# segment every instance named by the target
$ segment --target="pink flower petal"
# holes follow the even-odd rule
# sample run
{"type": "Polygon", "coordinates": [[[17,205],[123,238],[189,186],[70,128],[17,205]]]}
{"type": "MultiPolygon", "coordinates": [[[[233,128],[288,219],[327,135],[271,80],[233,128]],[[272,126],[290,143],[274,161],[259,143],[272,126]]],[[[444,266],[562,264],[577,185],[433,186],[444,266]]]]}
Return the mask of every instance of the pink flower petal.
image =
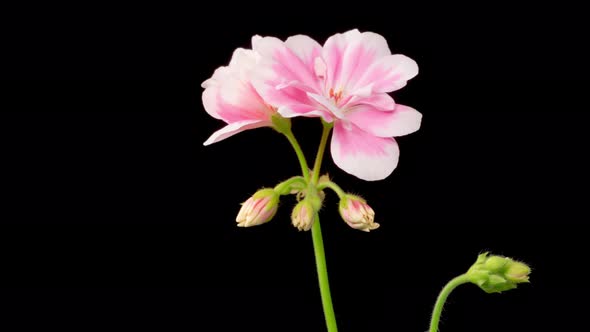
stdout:
{"type": "Polygon", "coordinates": [[[211,78],[208,79],[201,84],[201,87],[206,89],[212,86],[215,86],[220,84],[218,83],[230,75],[229,74],[230,70],[226,66],[222,66],[222,67],[217,68],[211,78]]]}
{"type": "Polygon", "coordinates": [[[299,35],[291,37],[284,43],[277,38],[256,36],[252,38],[253,49],[261,55],[260,63],[253,81],[254,86],[263,98],[270,104],[277,106],[298,103],[309,103],[306,92],[318,93],[320,88],[320,79],[315,72],[315,59],[321,55],[321,46],[312,39],[306,36],[299,35]]]}
{"type": "Polygon", "coordinates": [[[399,149],[396,141],[392,138],[387,138],[377,137],[362,130],[354,124],[344,125],[341,120],[335,123],[333,135],[331,142],[331,151],[333,159],[336,165],[346,172],[364,180],[371,181],[380,180],[385,178],[390,175],[397,166],[399,155],[399,149]]]}
{"type": "Polygon", "coordinates": [[[331,122],[333,118],[329,111],[325,110],[325,108],[311,97],[310,94],[300,89],[289,89],[284,94],[285,98],[283,103],[280,103],[277,112],[284,117],[290,118],[298,116],[313,117],[321,117],[326,121],[331,122]]]}
{"type": "Polygon", "coordinates": [[[325,63],[321,57],[316,57],[314,61],[314,71],[317,77],[321,79],[325,79],[327,68],[325,63]]]}
{"type": "Polygon", "coordinates": [[[380,110],[393,110],[395,107],[395,102],[391,96],[385,93],[377,93],[367,97],[353,96],[348,102],[349,107],[353,107],[356,105],[368,105],[380,110]]]}
{"type": "Polygon", "coordinates": [[[282,116],[286,118],[291,118],[299,116],[310,117],[322,117],[325,121],[330,123],[334,121],[334,117],[328,112],[320,109],[314,106],[307,105],[301,104],[294,104],[292,105],[282,106],[278,108],[277,112],[282,116]]]}
{"type": "Polygon", "coordinates": [[[365,87],[371,87],[372,92],[377,93],[385,93],[394,91],[400,89],[406,85],[408,80],[414,77],[418,74],[418,66],[415,61],[401,54],[383,56],[373,63],[363,72],[362,76],[351,89],[356,90],[361,90],[365,87]]]}
{"type": "Polygon", "coordinates": [[[221,129],[213,133],[213,134],[202,144],[206,146],[218,142],[234,135],[238,133],[246,130],[268,126],[272,125],[270,121],[250,120],[244,120],[242,121],[234,122],[229,124],[221,129]]]}
{"type": "Polygon", "coordinates": [[[217,119],[223,119],[219,114],[219,109],[217,101],[217,96],[219,95],[218,86],[211,83],[212,79],[208,79],[210,80],[204,82],[209,82],[210,85],[203,91],[202,96],[202,101],[205,109],[208,114],[217,119]]]}
{"type": "Polygon", "coordinates": [[[234,78],[231,78],[224,81],[222,86],[219,89],[219,115],[228,122],[231,122],[250,119],[261,120],[267,120],[271,113],[270,109],[251,84],[234,78]]]}
{"type": "Polygon", "coordinates": [[[308,92],[308,96],[312,99],[320,106],[326,110],[330,113],[341,119],[345,117],[344,113],[335,105],[333,101],[321,95],[313,94],[308,92]]]}
{"type": "Polygon", "coordinates": [[[367,32],[361,33],[357,30],[352,30],[342,34],[337,34],[329,38],[326,42],[322,53],[328,70],[328,78],[327,85],[337,90],[355,90],[356,82],[360,80],[365,73],[375,61],[383,57],[391,54],[386,41],[382,36],[371,32],[367,32]]]}
{"type": "Polygon", "coordinates": [[[257,74],[253,80],[253,84],[262,97],[270,104],[277,107],[277,112],[285,117],[305,116],[310,117],[321,117],[330,122],[334,120],[328,111],[309,96],[310,92],[314,94],[321,93],[320,88],[321,74],[325,74],[321,59],[321,47],[316,41],[306,36],[299,35],[288,38],[284,43],[278,39],[270,37],[263,38],[258,36],[252,38],[253,49],[260,53],[261,59],[257,74]]]}
{"type": "Polygon", "coordinates": [[[237,48],[233,53],[230,62],[229,67],[234,75],[239,78],[243,80],[249,80],[252,71],[254,71],[257,64],[260,60],[260,55],[256,52],[250,49],[237,48]]]}
{"type": "Polygon", "coordinates": [[[207,112],[212,116],[218,119],[221,119],[228,123],[245,120],[268,120],[272,111],[266,104],[251,84],[249,80],[256,65],[259,59],[259,55],[252,50],[236,49],[233,54],[232,58],[229,65],[218,68],[210,79],[206,80],[202,85],[205,89],[202,95],[202,101],[207,112]]]}
{"type": "Polygon", "coordinates": [[[356,29],[345,32],[336,34],[327,39],[322,50],[322,56],[326,65],[328,74],[326,85],[330,87],[336,87],[340,86],[341,69],[344,53],[349,44],[354,40],[360,38],[361,33],[356,29]]]}
{"type": "Polygon", "coordinates": [[[233,77],[228,77],[219,85],[212,85],[205,89],[202,95],[202,100],[206,111],[212,116],[218,119],[221,119],[228,123],[245,120],[268,120],[272,111],[264,102],[250,83],[243,82],[233,77]]]}
{"type": "Polygon", "coordinates": [[[295,35],[287,39],[284,44],[288,48],[301,60],[307,69],[313,69],[312,73],[315,73],[316,61],[321,55],[321,51],[322,49],[321,45],[311,38],[307,36],[303,35],[295,35]]]}
{"type": "Polygon", "coordinates": [[[260,55],[251,50],[239,48],[233,51],[232,57],[228,66],[224,66],[217,68],[211,78],[208,79],[201,84],[201,87],[208,88],[215,85],[219,85],[227,79],[233,77],[247,82],[250,78],[251,74],[260,58],[260,55]]]}
{"type": "Polygon", "coordinates": [[[360,106],[347,113],[347,119],[363,130],[373,135],[380,137],[396,137],[406,135],[414,132],[419,129],[421,124],[422,114],[414,109],[410,107],[398,104],[393,111],[383,111],[372,108],[373,107],[360,106]]]}

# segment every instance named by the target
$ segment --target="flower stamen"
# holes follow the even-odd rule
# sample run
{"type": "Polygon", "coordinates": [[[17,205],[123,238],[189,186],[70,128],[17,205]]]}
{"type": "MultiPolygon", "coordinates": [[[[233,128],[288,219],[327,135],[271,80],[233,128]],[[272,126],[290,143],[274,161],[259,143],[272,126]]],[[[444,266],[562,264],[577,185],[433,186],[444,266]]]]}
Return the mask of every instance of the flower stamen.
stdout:
{"type": "Polygon", "coordinates": [[[329,97],[333,99],[334,99],[335,103],[338,103],[339,101],[342,97],[342,91],[339,91],[335,93],[333,88],[330,88],[329,93],[329,97]]]}

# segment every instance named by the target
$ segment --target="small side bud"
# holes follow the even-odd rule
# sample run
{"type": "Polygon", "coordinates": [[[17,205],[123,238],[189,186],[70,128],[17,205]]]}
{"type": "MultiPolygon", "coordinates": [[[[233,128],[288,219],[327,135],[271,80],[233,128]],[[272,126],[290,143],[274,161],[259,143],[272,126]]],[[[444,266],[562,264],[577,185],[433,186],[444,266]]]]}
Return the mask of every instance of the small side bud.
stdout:
{"type": "Polygon", "coordinates": [[[339,207],[339,211],[341,216],[350,227],[367,232],[377,229],[380,225],[374,222],[374,216],[375,214],[372,208],[367,204],[365,200],[357,196],[349,194],[347,194],[340,200],[339,207]]]}
{"type": "Polygon", "coordinates": [[[516,288],[519,283],[529,282],[529,276],[531,269],[524,263],[515,261],[510,258],[501,256],[488,256],[488,253],[479,254],[477,261],[468,271],[466,275],[472,283],[476,284],[487,293],[497,293],[516,288]]]}
{"type": "Polygon", "coordinates": [[[273,189],[266,188],[258,191],[246,201],[242,205],[237,217],[236,221],[239,227],[248,227],[263,224],[271,220],[274,216],[278,208],[279,196],[273,189]]]}
{"type": "Polygon", "coordinates": [[[293,226],[294,226],[300,231],[309,231],[311,228],[315,219],[315,211],[311,202],[306,199],[302,199],[295,207],[292,212],[291,218],[293,226]]]}

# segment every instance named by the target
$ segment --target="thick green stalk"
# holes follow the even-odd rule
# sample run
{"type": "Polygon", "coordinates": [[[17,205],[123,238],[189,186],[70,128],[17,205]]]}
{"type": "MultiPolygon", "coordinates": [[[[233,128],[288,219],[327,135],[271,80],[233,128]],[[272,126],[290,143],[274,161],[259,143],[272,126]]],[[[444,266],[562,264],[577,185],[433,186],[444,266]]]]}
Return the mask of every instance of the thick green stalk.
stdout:
{"type": "MultiPolygon", "coordinates": [[[[328,332],[337,332],[337,327],[336,320],[331,297],[325,254],[319,217],[316,213],[316,219],[311,229],[312,233],[313,243],[320,290],[324,314],[328,332]]],[[[311,181],[314,186],[318,183],[321,166],[328,138],[332,125],[322,121],[323,125],[323,131],[314,165],[311,181]]]]}
{"type": "Polygon", "coordinates": [[[437,299],[432,315],[429,332],[438,332],[438,327],[443,307],[450,293],[457,287],[461,285],[469,282],[468,277],[464,274],[453,279],[447,283],[440,293],[437,299]]]}
{"type": "MultiPolygon", "coordinates": [[[[319,217],[316,212],[315,221],[311,230],[318,277],[323,309],[328,332],[337,332],[337,325],[330,292],[326,261],[322,235],[320,226],[319,217]]],[[[305,157],[299,144],[290,129],[282,132],[287,138],[293,147],[297,155],[305,181],[311,183],[314,188],[317,185],[322,161],[327,141],[332,125],[323,122],[324,127],[318,151],[314,165],[313,173],[310,179],[309,169],[305,157]]]]}
{"type": "Polygon", "coordinates": [[[332,302],[329,283],[324,248],[320,224],[319,217],[316,213],[316,219],[312,227],[312,234],[315,258],[317,271],[324,314],[328,332],[337,332],[337,327],[335,315],[332,302]]]}

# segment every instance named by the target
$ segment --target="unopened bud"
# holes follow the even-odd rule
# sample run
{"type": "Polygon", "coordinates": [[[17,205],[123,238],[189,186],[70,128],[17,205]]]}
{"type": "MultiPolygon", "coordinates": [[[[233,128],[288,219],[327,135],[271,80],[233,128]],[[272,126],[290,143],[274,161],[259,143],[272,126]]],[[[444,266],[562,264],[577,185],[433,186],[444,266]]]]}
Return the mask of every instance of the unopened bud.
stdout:
{"type": "Polygon", "coordinates": [[[509,265],[505,273],[506,278],[510,281],[516,283],[530,282],[529,279],[529,274],[532,272],[529,266],[521,262],[514,261],[513,263],[509,265]]]}
{"type": "Polygon", "coordinates": [[[339,211],[341,216],[350,227],[367,232],[377,229],[380,225],[374,222],[374,216],[375,214],[372,208],[368,205],[364,199],[354,195],[346,194],[341,200],[339,204],[339,211]]]}
{"type": "Polygon", "coordinates": [[[315,211],[311,202],[306,199],[301,200],[295,207],[292,212],[291,218],[293,226],[295,226],[298,230],[302,231],[306,231],[310,230],[312,226],[315,219],[315,211]]]}
{"type": "Polygon", "coordinates": [[[278,208],[279,196],[273,189],[265,188],[267,189],[262,189],[257,192],[251,197],[243,203],[236,219],[239,227],[247,227],[259,225],[270,221],[274,216],[278,208]]]}
{"type": "Polygon", "coordinates": [[[488,256],[488,253],[480,254],[475,264],[470,268],[466,274],[471,282],[475,284],[488,293],[497,293],[516,288],[519,283],[529,282],[530,267],[523,263],[515,261],[510,258],[501,256],[488,256]]]}

